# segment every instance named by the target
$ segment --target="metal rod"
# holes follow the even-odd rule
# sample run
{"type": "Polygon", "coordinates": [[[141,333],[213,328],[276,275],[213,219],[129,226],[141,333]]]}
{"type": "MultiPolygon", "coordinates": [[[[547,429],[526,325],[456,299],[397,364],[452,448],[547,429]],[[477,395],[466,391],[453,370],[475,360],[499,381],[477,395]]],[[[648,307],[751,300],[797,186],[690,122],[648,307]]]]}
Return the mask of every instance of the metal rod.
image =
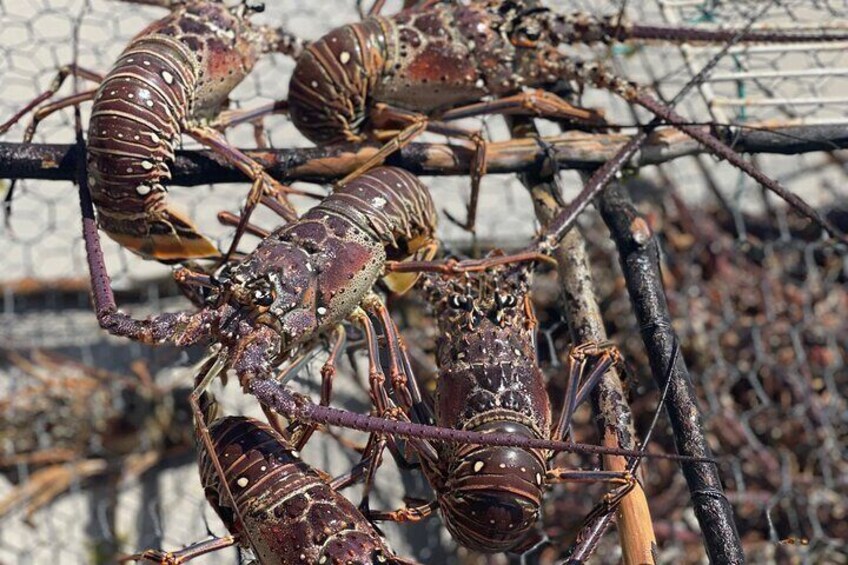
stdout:
{"type": "MultiPolygon", "coordinates": [[[[560,170],[592,170],[612,158],[631,137],[625,134],[596,134],[573,131],[543,139],[543,144],[531,139],[517,139],[487,144],[487,172],[494,174],[512,174],[528,171],[544,158],[552,156],[560,170]]],[[[743,153],[795,154],[848,148],[848,125],[843,124],[789,125],[764,129],[752,124],[745,126],[717,125],[703,129],[743,153]]],[[[285,182],[297,181],[332,182],[350,173],[377,151],[379,145],[364,144],[311,148],[264,150],[243,150],[247,155],[258,162],[274,177],[285,182]]],[[[0,147],[0,179],[74,180],[78,151],[71,145],[35,144],[29,145],[1,142],[0,147]]],[[[418,175],[468,175],[473,149],[443,144],[414,143],[389,158],[388,163],[403,167],[418,175]]],[[[224,182],[241,182],[245,180],[240,172],[218,161],[208,151],[179,151],[172,167],[173,185],[190,186],[224,182]]],[[[635,167],[665,163],[680,157],[705,153],[702,147],[684,134],[667,128],[654,133],[629,164],[635,167]]]]}

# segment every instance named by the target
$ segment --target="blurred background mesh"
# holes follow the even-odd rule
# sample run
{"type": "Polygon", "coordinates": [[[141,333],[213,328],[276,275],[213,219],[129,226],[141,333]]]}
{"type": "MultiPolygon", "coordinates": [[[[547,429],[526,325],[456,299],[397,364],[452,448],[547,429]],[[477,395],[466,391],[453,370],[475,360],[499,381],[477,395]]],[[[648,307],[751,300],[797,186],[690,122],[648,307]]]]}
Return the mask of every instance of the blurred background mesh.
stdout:
{"type": "MultiPolygon", "coordinates": [[[[845,259],[776,199],[730,167],[710,157],[694,157],[640,170],[628,183],[663,244],[664,275],[675,325],[700,396],[710,436],[751,562],[846,563],[848,388],[845,349],[848,333],[845,259]]],[[[146,347],[103,335],[90,309],[76,192],[71,182],[19,181],[10,225],[1,227],[3,249],[0,396],[2,411],[0,501],[33,477],[68,480],[70,492],[27,517],[27,501],[18,502],[0,521],[0,563],[84,563],[108,560],[114,553],[150,547],[175,548],[223,530],[203,499],[188,438],[163,438],[170,421],[181,421],[179,389],[191,385],[191,368],[205,352],[146,347]],[[56,475],[43,474],[51,463],[14,459],[23,449],[59,459],[56,475]],[[171,396],[170,413],[151,420],[144,406],[171,396]],[[103,467],[93,482],[85,477],[103,467]],[[111,372],[95,375],[88,366],[111,372]]],[[[678,112],[698,122],[845,122],[848,117],[848,44],[736,46],[708,80],[679,104],[678,112]]],[[[104,73],[134,34],[165,11],[106,0],[0,0],[0,119],[4,119],[50,85],[57,68],[72,61],[74,37],[78,37],[78,65],[104,73]]],[[[631,374],[627,384],[643,430],[657,401],[609,236],[591,210],[581,221],[592,251],[596,283],[612,339],[624,348],[631,374]]],[[[619,73],[672,98],[718,47],[629,44],[574,49],[581,56],[606,59],[619,73]]],[[[683,480],[675,465],[647,463],[647,486],[664,562],[697,562],[705,560],[683,480]]],[[[791,156],[756,156],[757,164],[846,229],[845,151],[791,156]]],[[[128,254],[104,237],[108,264],[121,304],[139,316],[188,306],[169,283],[170,269],[128,254]]],[[[526,190],[510,176],[485,177],[477,236],[487,245],[515,248],[527,242],[537,227],[526,190]]],[[[647,23],[741,26],[764,2],[630,1],[625,12],[632,20],[647,23]]],[[[254,21],[281,24],[309,40],[358,17],[353,0],[318,1],[270,2],[254,21]]],[[[214,219],[219,210],[237,211],[248,185],[174,187],[169,194],[225,249],[231,232],[214,219]]],[[[396,548],[425,562],[486,562],[455,550],[434,518],[425,524],[386,529],[396,548]]],[[[848,11],[843,2],[776,1],[757,25],[796,28],[823,24],[848,26],[848,11]]],[[[249,108],[285,96],[293,61],[269,55],[233,94],[233,107],[249,108]]],[[[538,276],[540,318],[554,348],[541,352],[555,388],[559,365],[568,345],[550,275],[538,276]]],[[[546,523],[553,538],[565,541],[601,491],[574,492],[552,494],[546,506],[546,523]]],[[[463,216],[468,179],[425,179],[439,208],[463,216]]],[[[355,454],[319,436],[308,448],[307,458],[331,473],[344,473],[355,454]]],[[[647,118],[607,94],[589,89],[582,97],[583,105],[603,107],[612,121],[624,124],[647,118]]],[[[74,137],[72,112],[49,116],[39,127],[35,142],[70,143],[74,137]]],[[[379,481],[385,507],[399,505],[403,494],[428,495],[414,476],[395,481],[389,470],[379,481]]],[[[265,120],[273,147],[309,146],[283,116],[265,120]]],[[[615,15],[622,8],[618,2],[547,2],[553,8],[615,15]]],[[[348,365],[338,379],[340,401],[361,410],[367,397],[347,377],[352,371],[348,365]]],[[[448,248],[467,249],[470,237],[444,220],[439,231],[448,248]]],[[[256,408],[230,383],[226,410],[252,412],[256,408]]],[[[493,139],[504,139],[507,131],[498,118],[472,121],[493,139]]],[[[254,145],[251,126],[229,131],[228,138],[241,148],[254,145]]],[[[237,563],[235,550],[199,558],[198,563],[237,563]]],[[[614,535],[595,559],[599,562],[618,562],[614,535]]],[[[561,175],[567,199],[579,190],[579,176],[569,172],[561,175]]],[[[314,392],[318,376],[311,370],[298,385],[314,392]]],[[[3,141],[20,140],[26,119],[4,136],[3,141]]],[[[426,335],[430,327],[424,322],[405,328],[410,335],[426,335]]],[[[271,227],[275,218],[266,213],[257,222],[271,227]]],[[[666,433],[656,443],[672,448],[666,433]]],[[[71,93],[70,80],[59,94],[71,93]]],[[[91,105],[83,105],[84,124],[91,105]]]]}

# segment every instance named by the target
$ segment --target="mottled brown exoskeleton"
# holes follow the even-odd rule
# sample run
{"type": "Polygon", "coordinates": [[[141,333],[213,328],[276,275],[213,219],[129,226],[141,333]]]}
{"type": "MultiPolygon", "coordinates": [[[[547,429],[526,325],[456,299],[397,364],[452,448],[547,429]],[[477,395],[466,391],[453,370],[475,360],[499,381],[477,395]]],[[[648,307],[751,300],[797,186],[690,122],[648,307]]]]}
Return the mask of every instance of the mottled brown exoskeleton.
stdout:
{"type": "MultiPolygon", "coordinates": [[[[319,337],[334,330],[342,320],[352,316],[363,322],[368,316],[359,308],[384,270],[385,260],[403,259],[433,248],[436,214],[427,188],[414,176],[398,168],[384,167],[375,169],[332,194],[293,223],[277,228],[240,262],[226,265],[212,276],[181,271],[183,284],[203,286],[208,294],[206,306],[196,312],[165,313],[140,321],[118,311],[111,289],[90,204],[84,185],[81,189],[84,233],[97,315],[100,325],[111,333],[149,344],[171,343],[180,346],[217,343],[229,349],[229,364],[246,387],[252,377],[270,377],[272,369],[295,356],[319,337]]],[[[380,302],[372,299],[366,306],[380,310],[380,302]]],[[[390,282],[401,286],[404,280],[395,278],[390,282]]]]}
{"type": "MultiPolygon", "coordinates": [[[[100,83],[98,87],[39,108],[24,140],[31,141],[37,121],[56,110],[88,100],[94,99],[88,131],[88,182],[98,212],[98,224],[113,240],[145,258],[169,262],[219,256],[218,250],[180,210],[167,200],[167,184],[171,177],[170,165],[184,133],[217,153],[254,181],[246,208],[246,216],[264,191],[278,198],[284,218],[291,221],[297,216],[284,194],[292,191],[268,176],[258,164],[230,145],[219,131],[207,124],[227,105],[229,93],[244,80],[262,54],[274,51],[298,56],[303,45],[283,30],[251,25],[248,15],[263,8],[243,2],[232,9],[215,0],[153,0],[143,2],[172,8],[171,13],[142,30],[129,43],[106,76],[71,65],[61,70],[52,87],[1,127],[0,134],[25,113],[57,91],[66,77],[72,74],[100,83]]],[[[224,119],[215,125],[222,130],[228,124],[224,119]]]]}
{"type": "Polygon", "coordinates": [[[335,564],[340,565],[375,565],[382,564],[411,565],[416,562],[396,557],[378,532],[353,504],[331,487],[324,476],[304,462],[291,444],[268,425],[252,418],[228,416],[209,421],[214,416],[215,406],[203,389],[223,366],[215,362],[206,374],[201,374],[202,382],[196,391],[199,396],[196,412],[198,427],[199,471],[206,498],[223,522],[231,535],[202,542],[172,553],[150,549],[125,560],[154,560],[170,565],[186,562],[201,555],[237,544],[252,550],[261,565],[335,564]]]}
{"type": "MultiPolygon", "coordinates": [[[[573,348],[569,353],[571,392],[558,419],[553,422],[545,377],[538,364],[536,348],[537,325],[529,295],[530,267],[526,264],[501,265],[487,270],[454,275],[426,273],[422,287],[439,326],[436,355],[438,374],[435,403],[435,423],[440,426],[471,431],[508,433],[528,438],[561,440],[567,438],[573,411],[608,368],[618,359],[616,349],[591,343],[573,348]],[[582,375],[586,377],[582,389],[576,390],[582,375]]],[[[536,527],[545,489],[557,482],[605,481],[626,485],[634,479],[627,473],[550,468],[551,452],[543,449],[437,444],[438,460],[422,459],[424,473],[436,492],[436,500],[450,532],[462,545],[483,552],[521,551],[537,540],[536,527]]]]}
{"type": "MultiPolygon", "coordinates": [[[[576,108],[547,90],[564,80],[605,89],[643,107],[687,134],[783,198],[833,234],[838,233],[810,207],[739,156],[737,152],[701,128],[694,127],[644,89],[619,78],[598,64],[585,64],[563,51],[561,47],[576,43],[614,42],[629,39],[711,41],[800,42],[845,39],[846,33],[770,31],[735,32],[633,25],[609,19],[594,20],[586,15],[563,15],[521,0],[476,0],[465,4],[457,2],[422,2],[420,7],[406,10],[390,17],[374,17],[336,29],[310,45],[300,57],[290,83],[289,95],[290,113],[295,126],[314,143],[355,142],[393,130],[393,140],[345,181],[380,161],[424,130],[472,138],[477,146],[474,178],[485,172],[485,147],[478,136],[444,123],[454,119],[487,113],[519,114],[569,120],[591,125],[602,121],[599,113],[576,108]],[[540,89],[525,93],[525,87],[540,89]]],[[[466,227],[473,228],[478,187],[474,182],[466,227]]],[[[559,237],[574,221],[563,217],[552,224],[551,233],[559,237]]]]}

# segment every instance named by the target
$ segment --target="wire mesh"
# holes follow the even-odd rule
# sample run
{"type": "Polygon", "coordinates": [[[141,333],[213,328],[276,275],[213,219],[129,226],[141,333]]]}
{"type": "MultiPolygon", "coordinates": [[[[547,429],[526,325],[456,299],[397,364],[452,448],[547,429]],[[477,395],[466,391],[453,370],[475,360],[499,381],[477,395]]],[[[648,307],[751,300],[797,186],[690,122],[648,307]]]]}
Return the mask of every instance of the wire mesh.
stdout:
{"type": "MultiPolygon", "coordinates": [[[[794,214],[724,163],[702,156],[641,170],[634,190],[664,245],[666,282],[676,326],[700,393],[708,429],[751,561],[846,562],[846,407],[844,257],[803,229],[794,214]]],[[[34,422],[31,450],[68,449],[75,457],[58,465],[69,481],[68,492],[35,513],[25,526],[26,503],[0,521],[0,563],[105,562],[116,552],[151,547],[175,548],[223,530],[205,503],[190,450],[165,454],[143,473],[125,473],[126,456],[157,452],[156,426],[144,426],[134,439],[144,447],[106,453],[104,415],[127,408],[126,392],[116,382],[143,383],[146,375],[161,389],[191,385],[191,368],[204,352],[148,348],[103,336],[90,311],[75,189],[70,183],[21,181],[10,226],[3,228],[3,311],[0,338],[6,351],[43,364],[35,348],[64,356],[49,375],[5,358],[2,391],[9,421],[34,422]],[[59,429],[80,416],[56,390],[85,390],[91,376],[72,361],[124,376],[110,386],[85,441],[68,447],[60,443],[47,407],[25,403],[35,382],[47,381],[54,392],[43,401],[69,405],[55,411],[59,429]],[[109,472],[84,480],[91,461],[108,461],[109,472]]],[[[758,124],[767,121],[845,122],[848,57],[844,42],[809,46],[735,46],[703,86],[680,103],[679,112],[698,122],[758,124]]],[[[80,66],[104,72],[133,35],[163,13],[162,9],[100,0],[0,0],[0,79],[4,86],[0,114],[4,119],[48,86],[58,68],[77,57],[80,66]]],[[[633,376],[629,382],[642,429],[657,400],[649,391],[645,360],[608,237],[590,213],[582,225],[595,253],[596,278],[612,340],[623,347],[633,376]]],[[[630,43],[577,50],[583,56],[607,59],[623,76],[653,86],[670,99],[718,48],[630,43]]],[[[677,467],[648,463],[647,488],[664,562],[700,562],[704,553],[677,467]]],[[[757,157],[759,166],[844,226],[844,155],[835,152],[757,157]]],[[[186,306],[168,283],[169,268],[136,257],[103,240],[120,303],[139,316],[186,306]]],[[[536,226],[527,192],[512,177],[485,177],[478,238],[488,244],[514,248],[530,239],[536,226]]],[[[625,12],[632,21],[737,27],[764,7],[764,2],[655,1],[627,3],[625,12]]],[[[358,18],[353,0],[274,3],[255,21],[280,23],[309,39],[358,18]]],[[[237,210],[247,191],[242,184],[173,189],[170,194],[223,249],[232,233],[214,218],[219,209],[237,210]]],[[[386,528],[397,550],[426,562],[487,562],[456,550],[434,520],[412,528],[386,528]]],[[[776,27],[848,26],[848,11],[841,2],[774,1],[757,25],[776,27]]],[[[285,96],[293,63],[283,56],[266,57],[232,96],[234,107],[251,107],[285,96]]],[[[571,535],[599,493],[569,490],[552,495],[545,508],[548,531],[556,540],[571,535]]],[[[547,276],[539,276],[537,294],[542,324],[559,354],[566,350],[565,332],[547,276]]],[[[468,180],[427,180],[438,206],[463,217],[468,180]]],[[[646,116],[603,93],[589,89],[582,98],[584,105],[603,107],[614,122],[629,125],[646,116]]],[[[64,110],[40,123],[35,142],[72,143],[73,114],[64,110]]],[[[314,463],[332,474],[345,471],[354,457],[329,441],[314,450],[314,463]]],[[[380,480],[386,506],[399,506],[401,495],[428,493],[408,475],[380,480]]],[[[266,120],[270,143],[276,147],[309,146],[283,116],[266,120]]],[[[45,467],[20,460],[0,480],[0,500],[45,467]]],[[[549,2],[552,8],[614,15],[621,9],[618,2],[549,2]]],[[[439,232],[449,248],[467,248],[470,236],[443,220],[439,232]]],[[[356,410],[365,407],[361,390],[351,383],[339,392],[356,410]]],[[[252,128],[244,125],[227,134],[239,146],[253,146],[252,128]]],[[[615,538],[608,535],[597,562],[618,562],[615,538]]],[[[498,118],[476,121],[495,139],[507,135],[498,118]]],[[[248,411],[256,408],[231,390],[227,410],[248,411]]],[[[235,552],[206,556],[200,563],[236,563],[235,552]]],[[[556,354],[542,352],[555,387],[558,380],[556,354]]],[[[576,174],[563,174],[567,198],[580,188],[576,174]]],[[[9,437],[3,436],[3,456],[22,452],[9,437]]],[[[8,132],[3,140],[20,140],[26,122],[8,132]]],[[[318,382],[314,371],[300,385],[313,393],[318,382]]],[[[418,336],[414,320],[404,331],[418,336]]],[[[666,435],[656,445],[671,449],[666,435]]],[[[587,424],[580,437],[592,437],[587,424]]],[[[271,215],[257,219],[270,226],[271,215]]]]}

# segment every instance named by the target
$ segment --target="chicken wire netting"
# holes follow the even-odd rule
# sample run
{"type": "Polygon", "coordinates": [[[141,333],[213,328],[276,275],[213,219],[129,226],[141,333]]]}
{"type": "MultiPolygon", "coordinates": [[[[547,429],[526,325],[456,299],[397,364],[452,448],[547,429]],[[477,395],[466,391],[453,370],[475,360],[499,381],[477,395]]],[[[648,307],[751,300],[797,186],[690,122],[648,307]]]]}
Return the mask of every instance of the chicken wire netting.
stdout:
{"type": "MultiPolygon", "coordinates": [[[[772,197],[724,163],[703,155],[643,169],[628,184],[663,244],[665,281],[674,321],[699,394],[707,427],[751,562],[846,562],[846,432],[846,306],[844,256],[772,197]]],[[[0,502],[0,563],[110,562],[119,554],[149,547],[175,548],[224,531],[204,500],[196,469],[184,396],[204,351],[151,348],[107,336],[99,329],[90,307],[76,191],[72,183],[29,180],[17,183],[10,224],[3,227],[2,408],[0,502]]],[[[759,124],[768,120],[812,124],[845,122],[848,58],[844,41],[800,46],[734,46],[703,85],[684,99],[677,110],[693,120],[759,124]]],[[[0,119],[5,119],[49,85],[59,67],[72,61],[75,48],[79,65],[103,73],[135,33],[164,14],[163,9],[108,1],[0,0],[0,119]]],[[[591,249],[595,281],[611,339],[623,348],[630,370],[629,393],[642,430],[657,403],[609,234],[589,211],[582,225],[591,249]]],[[[679,467],[648,462],[645,478],[663,562],[697,562],[706,559],[679,467]]],[[[606,59],[623,76],[655,87],[670,99],[718,48],[631,43],[577,50],[582,55],[606,59]]],[[[835,152],[755,157],[758,165],[846,229],[844,153],[835,152]]],[[[134,257],[104,238],[107,261],[120,304],[137,316],[188,307],[169,282],[170,268],[134,257]]],[[[516,248],[527,242],[537,228],[528,192],[510,176],[484,177],[477,235],[487,245],[516,248]]],[[[628,2],[625,13],[634,21],[705,26],[741,26],[768,2],[628,2]]],[[[359,18],[354,0],[327,2],[270,2],[255,21],[279,23],[307,39],[359,18]]],[[[244,183],[173,189],[169,194],[225,250],[232,231],[216,221],[218,210],[237,211],[248,189],[244,183]]],[[[457,550],[435,518],[421,524],[385,528],[396,550],[425,562],[486,562],[482,557],[457,550]]],[[[804,1],[771,2],[756,27],[848,27],[848,11],[842,3],[804,1]]],[[[536,304],[547,339],[542,354],[554,387],[568,345],[552,274],[537,276],[536,304]]],[[[267,56],[233,94],[233,106],[247,108],[285,96],[293,62],[282,56],[267,56]]],[[[557,489],[545,504],[545,524],[554,540],[568,539],[601,492],[557,489]]],[[[404,496],[429,496],[418,475],[386,469],[378,476],[378,507],[399,507],[404,496]]],[[[347,471],[357,455],[334,439],[320,435],[311,441],[305,457],[332,475],[347,471]]],[[[469,180],[462,178],[425,179],[439,208],[462,218],[469,180]]],[[[65,110],[42,121],[35,143],[72,143],[73,113],[65,110]]],[[[605,108],[608,119],[624,124],[646,116],[591,88],[582,95],[583,105],[605,108]]],[[[347,363],[337,381],[337,401],[353,410],[365,410],[367,398],[347,363]]],[[[283,116],[264,121],[272,147],[310,146],[283,116]]],[[[403,315],[406,334],[428,354],[433,327],[419,315],[403,315]]],[[[609,15],[620,11],[619,2],[549,2],[550,7],[609,15]]],[[[438,233],[449,249],[469,249],[470,236],[443,220],[438,233]]],[[[255,414],[256,407],[230,383],[225,398],[227,412],[255,414]]],[[[239,147],[253,146],[253,129],[242,125],[227,135],[239,147]]],[[[472,123],[497,140],[507,134],[498,118],[472,123]]],[[[610,536],[596,562],[617,562],[620,557],[615,536],[610,536]]],[[[199,563],[237,563],[235,549],[200,557],[199,563]]],[[[577,174],[562,174],[566,199],[580,188],[577,174]]],[[[312,369],[296,385],[315,394],[318,378],[312,369]]],[[[19,141],[27,120],[6,133],[2,141],[19,141]]],[[[272,226],[273,216],[260,212],[258,223],[272,226]]],[[[656,443],[671,450],[668,435],[660,433],[656,443]]],[[[593,440],[584,424],[581,439],[593,440]]],[[[84,124],[90,105],[82,105],[84,124]]]]}

